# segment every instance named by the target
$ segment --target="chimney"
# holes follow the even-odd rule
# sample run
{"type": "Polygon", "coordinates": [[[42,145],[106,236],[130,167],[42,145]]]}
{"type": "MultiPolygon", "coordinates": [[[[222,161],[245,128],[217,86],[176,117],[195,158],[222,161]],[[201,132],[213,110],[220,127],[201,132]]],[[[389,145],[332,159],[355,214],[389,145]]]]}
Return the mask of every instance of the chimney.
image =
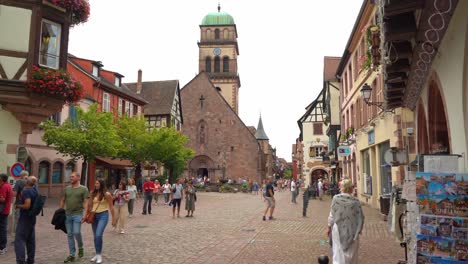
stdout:
{"type": "Polygon", "coordinates": [[[139,94],[141,93],[142,87],[142,71],[140,68],[138,71],[138,76],[136,89],[136,93],[139,94]]]}

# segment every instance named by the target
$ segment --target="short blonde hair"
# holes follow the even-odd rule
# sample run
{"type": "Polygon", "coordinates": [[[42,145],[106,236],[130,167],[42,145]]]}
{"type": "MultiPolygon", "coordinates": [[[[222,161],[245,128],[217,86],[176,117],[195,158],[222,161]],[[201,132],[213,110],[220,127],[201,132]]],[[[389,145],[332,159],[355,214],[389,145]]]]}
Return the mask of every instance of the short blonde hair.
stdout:
{"type": "Polygon", "coordinates": [[[354,185],[350,179],[343,179],[341,183],[341,192],[344,193],[352,193],[354,190],[354,185]]]}

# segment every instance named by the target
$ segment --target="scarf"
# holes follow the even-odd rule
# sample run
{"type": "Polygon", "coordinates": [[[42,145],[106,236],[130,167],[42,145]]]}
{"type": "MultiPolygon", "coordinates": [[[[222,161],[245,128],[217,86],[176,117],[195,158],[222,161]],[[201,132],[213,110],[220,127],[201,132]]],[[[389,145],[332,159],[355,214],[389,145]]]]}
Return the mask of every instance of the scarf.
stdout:
{"type": "Polygon", "coordinates": [[[347,250],[354,240],[357,240],[359,235],[362,230],[364,222],[364,217],[361,206],[360,201],[356,198],[350,195],[346,194],[339,194],[335,195],[332,202],[331,211],[334,223],[337,225],[339,233],[340,241],[343,250],[347,250]]]}

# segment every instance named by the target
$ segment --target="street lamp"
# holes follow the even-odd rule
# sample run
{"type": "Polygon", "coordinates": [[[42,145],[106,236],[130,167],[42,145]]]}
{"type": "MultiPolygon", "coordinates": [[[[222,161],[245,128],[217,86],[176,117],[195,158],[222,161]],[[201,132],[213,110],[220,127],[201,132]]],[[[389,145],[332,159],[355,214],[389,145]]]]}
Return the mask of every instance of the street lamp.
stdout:
{"type": "Polygon", "coordinates": [[[361,89],[361,94],[364,100],[367,105],[374,105],[380,108],[380,109],[384,110],[382,106],[383,106],[383,102],[371,102],[369,101],[372,93],[372,89],[366,82],[361,89]]]}

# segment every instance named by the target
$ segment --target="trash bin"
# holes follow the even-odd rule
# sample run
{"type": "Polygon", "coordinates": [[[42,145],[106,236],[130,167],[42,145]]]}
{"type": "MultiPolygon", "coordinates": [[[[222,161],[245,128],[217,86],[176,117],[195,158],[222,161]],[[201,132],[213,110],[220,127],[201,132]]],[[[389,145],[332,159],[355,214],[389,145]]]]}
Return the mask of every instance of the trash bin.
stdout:
{"type": "Polygon", "coordinates": [[[385,194],[380,196],[380,212],[385,215],[387,215],[389,214],[390,204],[390,194],[385,194]]]}

